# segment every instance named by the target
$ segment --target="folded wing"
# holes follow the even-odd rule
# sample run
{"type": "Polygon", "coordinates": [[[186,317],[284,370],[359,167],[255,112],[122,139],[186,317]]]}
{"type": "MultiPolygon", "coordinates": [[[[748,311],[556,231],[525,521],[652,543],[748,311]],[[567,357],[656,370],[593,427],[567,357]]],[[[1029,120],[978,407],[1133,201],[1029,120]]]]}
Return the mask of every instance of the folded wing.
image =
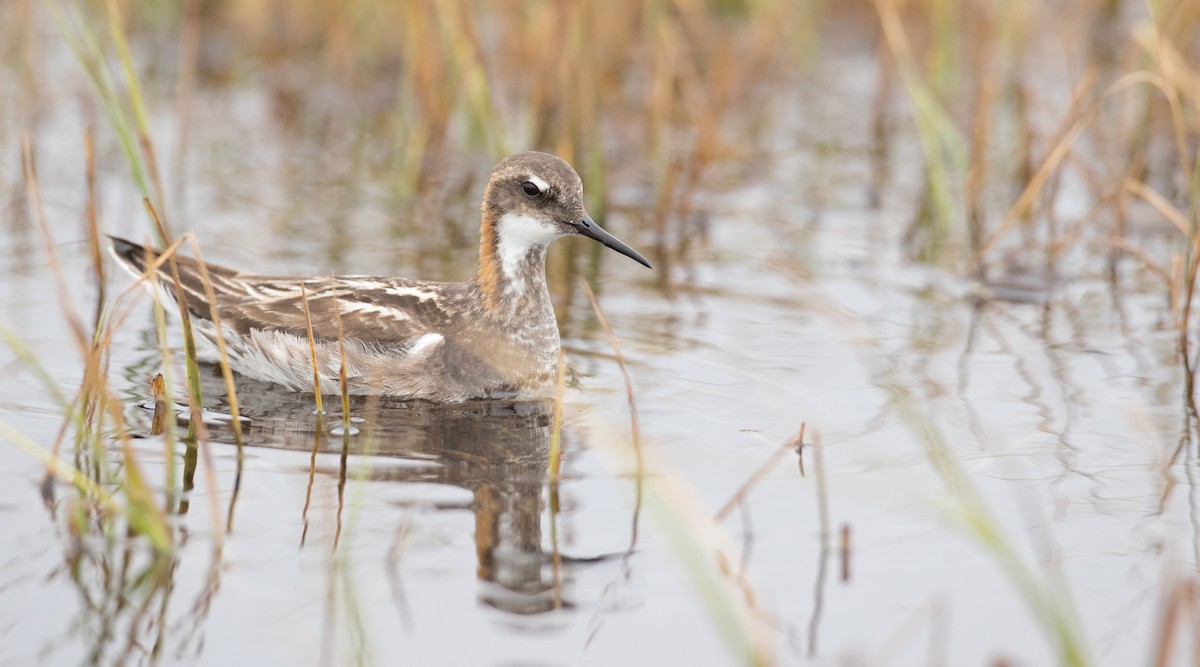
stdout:
{"type": "MultiPolygon", "coordinates": [[[[373,345],[406,348],[416,345],[429,334],[437,334],[445,320],[444,301],[454,295],[445,293],[445,285],[404,280],[353,276],[291,278],[253,275],[206,263],[209,280],[223,326],[243,336],[254,330],[286,332],[306,338],[310,319],[314,336],[319,341],[336,341],[339,337],[339,314],[342,336],[373,345]],[[305,317],[305,298],[310,316],[305,317]]],[[[193,317],[211,321],[211,306],[199,266],[193,258],[177,256],[176,262],[187,308],[193,317]]],[[[133,274],[140,277],[162,251],[112,236],[112,249],[118,260],[133,274]]],[[[173,277],[168,263],[163,263],[156,271],[157,286],[174,300],[176,294],[173,277]]]]}

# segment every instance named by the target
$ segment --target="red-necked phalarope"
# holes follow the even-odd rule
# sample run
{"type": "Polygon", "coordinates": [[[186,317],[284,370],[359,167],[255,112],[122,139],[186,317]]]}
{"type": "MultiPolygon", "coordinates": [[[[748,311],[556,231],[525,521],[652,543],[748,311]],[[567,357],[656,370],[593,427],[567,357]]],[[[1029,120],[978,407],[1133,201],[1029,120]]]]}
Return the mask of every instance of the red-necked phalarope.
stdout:
{"type": "MultiPolygon", "coordinates": [[[[493,170],[483,199],[479,266],[473,281],[451,283],[359,276],[286,278],[261,276],[207,264],[231,364],[240,373],[300,391],[312,391],[313,375],[301,285],[307,294],[322,393],[337,393],[340,363],[338,312],[340,316],[350,392],[459,403],[474,398],[542,398],[553,390],[560,345],[559,334],[544,274],[545,249],[555,239],[570,235],[584,235],[650,268],[646,258],[598,226],[584,210],[582,181],[569,164],[552,155],[528,151],[503,159],[493,170]]],[[[202,339],[215,343],[210,307],[197,265],[190,258],[178,257],[180,276],[188,307],[202,339]]],[[[113,237],[112,250],[122,265],[140,278],[148,261],[161,251],[113,237]]],[[[166,264],[157,270],[156,297],[174,296],[173,280],[166,264]]]]}

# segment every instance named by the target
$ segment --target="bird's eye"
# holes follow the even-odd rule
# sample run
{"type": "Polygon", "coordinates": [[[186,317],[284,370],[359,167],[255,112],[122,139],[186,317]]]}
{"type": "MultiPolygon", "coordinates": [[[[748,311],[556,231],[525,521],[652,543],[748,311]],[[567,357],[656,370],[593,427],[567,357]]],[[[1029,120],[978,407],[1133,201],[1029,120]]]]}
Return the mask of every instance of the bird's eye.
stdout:
{"type": "Polygon", "coordinates": [[[522,189],[527,196],[536,198],[542,195],[542,191],[540,187],[531,181],[526,181],[522,183],[522,189]]]}

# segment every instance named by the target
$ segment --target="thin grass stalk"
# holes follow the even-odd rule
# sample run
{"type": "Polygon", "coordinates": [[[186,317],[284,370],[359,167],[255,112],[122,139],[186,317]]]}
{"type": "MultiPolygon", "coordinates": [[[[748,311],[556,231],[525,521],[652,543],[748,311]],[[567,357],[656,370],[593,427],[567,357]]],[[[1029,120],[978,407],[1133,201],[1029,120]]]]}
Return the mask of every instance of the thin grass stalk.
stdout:
{"type": "Polygon", "coordinates": [[[100,237],[98,215],[98,201],[96,185],[96,172],[94,142],[94,132],[90,126],[85,130],[84,137],[87,201],[85,212],[86,220],[85,230],[94,272],[94,282],[97,291],[95,312],[93,319],[93,337],[100,331],[106,300],[106,278],[100,237]]]}
{"type": "MultiPolygon", "coordinates": [[[[362,610],[355,594],[354,579],[351,571],[353,548],[351,541],[362,518],[363,495],[367,487],[363,482],[370,478],[368,467],[359,467],[354,477],[358,483],[354,486],[345,531],[346,546],[341,549],[337,549],[330,554],[335,572],[340,575],[343,609],[341,616],[345,620],[354,652],[353,664],[362,665],[368,664],[367,655],[369,640],[362,610]]],[[[374,433],[369,431],[364,434],[364,443],[360,452],[367,456],[372,456],[379,447],[374,433]]],[[[363,409],[364,417],[369,421],[378,416],[378,396],[369,396],[363,409]]],[[[344,488],[347,469],[345,448],[343,450],[342,474],[341,483],[344,488]]]]}
{"type": "Polygon", "coordinates": [[[351,436],[349,428],[344,426],[341,434],[342,444],[339,461],[339,471],[337,485],[337,499],[336,524],[332,550],[336,554],[339,547],[343,528],[343,518],[345,503],[345,491],[348,468],[348,456],[351,436]]]}
{"type": "MultiPolygon", "coordinates": [[[[668,462],[653,456],[654,449],[646,450],[648,469],[655,471],[646,477],[646,505],[662,531],[661,536],[678,559],[680,572],[687,576],[704,604],[720,637],[732,654],[736,664],[771,665],[779,662],[773,657],[778,638],[767,635],[771,628],[761,612],[754,605],[755,596],[747,581],[739,579],[728,564],[732,562],[725,532],[712,519],[711,511],[704,509],[706,504],[668,462]]],[[[610,437],[615,443],[622,439],[613,433],[610,437]]],[[[600,425],[604,431],[607,425],[600,425]]]]}
{"type": "MultiPolygon", "coordinates": [[[[1178,343],[1181,354],[1187,357],[1190,343],[1188,331],[1197,276],[1200,271],[1200,228],[1197,221],[1200,209],[1200,153],[1191,164],[1189,186],[1189,212],[1184,213],[1150,187],[1134,179],[1126,179],[1126,187],[1150,204],[1185,236],[1184,266],[1170,274],[1179,278],[1169,279],[1168,286],[1173,317],[1180,332],[1178,343]]],[[[1110,86],[1105,92],[1104,97],[1115,95],[1128,86],[1138,83],[1148,83],[1163,94],[1172,110],[1172,120],[1178,138],[1182,121],[1178,108],[1181,103],[1169,74],[1168,58],[1162,54],[1165,49],[1159,42],[1159,36],[1156,31],[1150,44],[1143,43],[1143,48],[1155,53],[1160,66],[1161,74],[1138,72],[1127,75],[1110,86]]],[[[1188,151],[1185,143],[1181,144],[1177,141],[1177,151],[1184,151],[1181,157],[1183,169],[1188,172],[1188,151]]]]}
{"type": "Polygon", "coordinates": [[[324,415],[322,390],[318,362],[318,358],[307,291],[305,284],[301,280],[300,287],[305,318],[308,341],[313,374],[313,389],[315,406],[319,427],[324,415]]]}
{"type": "MultiPolygon", "coordinates": [[[[1058,650],[1060,663],[1069,667],[1080,667],[1090,664],[1086,646],[1079,635],[1076,613],[1068,591],[1056,579],[1042,580],[1035,568],[1027,563],[1007,537],[968,474],[951,454],[950,448],[932,414],[918,406],[909,383],[893,377],[895,372],[887,363],[888,356],[869,342],[859,357],[878,385],[889,393],[889,406],[917,441],[925,447],[931,466],[941,479],[964,532],[992,557],[1019,594],[1033,616],[1039,621],[1048,641],[1058,650]]],[[[828,296],[815,291],[806,295],[806,303],[824,314],[842,330],[844,338],[863,341],[873,340],[859,317],[847,312],[828,296]]],[[[820,452],[813,446],[814,464],[820,452]]]]}
{"type": "Polygon", "coordinates": [[[949,446],[928,414],[923,413],[913,406],[907,389],[897,383],[887,387],[903,421],[926,446],[935,470],[942,478],[953,499],[958,503],[964,528],[993,556],[1023,597],[1033,613],[1044,625],[1043,630],[1058,649],[1060,662],[1071,667],[1081,667],[1090,663],[1085,646],[1078,635],[1074,615],[1069,602],[1052,596],[1048,586],[1040,583],[1032,567],[1026,564],[1014,547],[999,530],[999,526],[968,477],[950,453],[949,446]]]}
{"type": "Polygon", "coordinates": [[[118,56],[127,76],[128,93],[135,122],[139,128],[147,127],[147,116],[140,87],[137,83],[136,71],[133,65],[132,56],[126,39],[119,7],[115,0],[106,0],[105,6],[108,22],[110,37],[117,51],[118,56]]]}
{"type": "Polygon", "coordinates": [[[210,317],[215,331],[214,336],[218,348],[219,362],[226,388],[228,405],[231,417],[231,426],[234,436],[236,448],[236,460],[237,470],[226,523],[226,532],[233,532],[234,510],[239,493],[244,464],[244,443],[238,398],[232,370],[229,360],[216,296],[206,264],[194,235],[188,235],[200,274],[205,295],[209,302],[210,317]]]}
{"type": "Polygon", "coordinates": [[[1165,197],[1147,184],[1134,179],[1127,179],[1124,184],[1125,189],[1150,205],[1186,237],[1191,236],[1192,232],[1191,228],[1192,224],[1187,214],[1180,210],[1165,197]]]}
{"type": "Polygon", "coordinates": [[[132,439],[124,421],[123,404],[117,397],[111,395],[101,379],[101,386],[97,388],[97,394],[104,403],[122,449],[122,467],[123,477],[122,488],[128,501],[130,524],[141,534],[147,535],[158,552],[162,554],[170,553],[173,548],[172,531],[163,511],[153,501],[153,493],[141,471],[141,467],[132,445],[132,439]]]}
{"type": "Polygon", "coordinates": [[[123,509],[116,497],[78,468],[49,453],[40,445],[18,430],[0,419],[0,436],[42,464],[50,474],[71,485],[97,505],[114,514],[121,514],[123,509]]]}
{"type": "Polygon", "coordinates": [[[827,545],[831,534],[831,522],[829,510],[828,492],[823,460],[823,445],[820,440],[818,432],[810,447],[816,482],[817,498],[817,505],[821,538],[822,544],[827,545]]]}
{"type": "Polygon", "coordinates": [[[562,450],[563,394],[565,388],[566,362],[564,353],[560,348],[556,370],[556,389],[554,402],[552,407],[551,436],[548,456],[547,477],[549,482],[553,483],[558,481],[561,472],[562,450]]]}
{"type": "Polygon", "coordinates": [[[243,456],[243,435],[241,427],[238,397],[227,350],[216,296],[206,264],[194,235],[187,235],[193,251],[206,297],[209,301],[210,318],[215,328],[215,341],[218,349],[220,365],[228,396],[229,406],[232,418],[231,422],[240,461],[243,456]]]}
{"type": "MultiPolygon", "coordinates": [[[[120,487],[126,498],[126,504],[118,502],[116,496],[105,489],[102,483],[62,460],[52,452],[47,452],[35,442],[5,422],[0,421],[0,436],[12,443],[43,464],[48,474],[72,485],[79,493],[111,514],[125,517],[133,531],[147,537],[157,553],[168,553],[174,548],[170,527],[152,499],[152,494],[142,475],[128,435],[120,416],[121,406],[119,401],[111,397],[105,403],[117,427],[118,438],[122,441],[124,478],[120,487]]],[[[108,395],[102,386],[96,390],[99,395],[108,395]]]]}
{"type": "Polygon", "coordinates": [[[346,437],[350,435],[351,425],[347,362],[343,324],[340,307],[334,308],[338,329],[339,375],[338,374],[339,392],[341,401],[343,430],[346,437]]]}
{"type": "MultiPolygon", "coordinates": [[[[68,424],[75,423],[77,438],[91,442],[96,454],[93,458],[94,471],[97,480],[101,480],[100,467],[103,448],[98,437],[103,428],[98,420],[102,418],[104,409],[97,410],[97,405],[102,405],[108,393],[104,379],[106,375],[106,356],[103,352],[108,349],[115,326],[102,327],[106,304],[102,298],[98,302],[96,327],[87,346],[84,356],[85,370],[79,393],[74,400],[68,401],[52,378],[47,374],[28,349],[16,335],[6,329],[0,329],[0,334],[23,362],[36,373],[67,414],[51,449],[51,456],[57,457],[68,424]]],[[[95,240],[92,247],[97,274],[102,275],[102,264],[98,256],[98,232],[93,214],[89,232],[95,240]]],[[[168,453],[166,468],[168,473],[167,486],[168,491],[167,506],[171,504],[173,481],[172,471],[173,460],[168,453]]],[[[42,490],[48,493],[48,486],[54,478],[48,474],[42,490]]],[[[74,319],[78,318],[68,304],[64,304],[74,319]]],[[[89,205],[94,215],[94,196],[89,205]]],[[[58,266],[56,258],[51,261],[51,266],[58,266]]],[[[113,319],[119,321],[124,318],[119,316],[113,319]]]]}
{"type": "Polygon", "coordinates": [[[57,382],[40,362],[24,340],[13,329],[0,325],[0,339],[9,349],[23,366],[31,370],[49,394],[51,399],[64,411],[73,409],[75,399],[65,394],[57,382]]]}
{"type": "MultiPolygon", "coordinates": [[[[177,441],[175,417],[171,415],[165,422],[166,435],[164,439],[167,500],[164,506],[169,510],[173,505],[177,485],[174,474],[175,467],[173,444],[177,441]]],[[[119,295],[113,303],[120,303],[136,291],[145,281],[152,280],[157,281],[157,272],[191,235],[184,235],[152,260],[147,259],[146,270],[142,276],[119,295]]],[[[208,494],[213,527],[221,525],[215,469],[209,448],[203,447],[203,469],[208,487],[215,491],[208,494]]],[[[107,349],[111,346],[113,335],[132,311],[132,301],[127,308],[122,309],[114,307],[107,312],[107,322],[97,345],[98,349],[107,349]]],[[[157,300],[153,300],[156,318],[156,327],[163,356],[163,371],[168,374],[173,366],[171,349],[166,338],[165,312],[157,300]]],[[[189,447],[198,447],[197,440],[206,442],[207,436],[203,423],[193,420],[190,426],[189,447]]],[[[219,560],[223,549],[224,533],[218,530],[214,532],[214,559],[219,560]]],[[[175,404],[172,395],[170,378],[166,376],[163,383],[165,401],[172,409],[175,404]]],[[[180,512],[186,511],[181,501],[179,507],[180,512]]],[[[118,424],[124,418],[118,414],[118,424]]]]}
{"type": "MultiPolygon", "coordinates": [[[[215,473],[207,446],[207,431],[202,418],[203,401],[196,348],[187,300],[184,294],[175,255],[178,249],[192,234],[188,233],[177,241],[173,241],[154,263],[147,258],[144,280],[157,280],[156,273],[164,261],[172,273],[173,286],[184,339],[184,359],[189,397],[189,420],[185,446],[191,443],[204,450],[206,469],[212,488],[216,488],[215,473]]],[[[161,238],[169,238],[166,229],[149,199],[144,198],[143,202],[161,238]]],[[[240,461],[225,523],[231,522],[240,486],[242,469],[240,461]]],[[[157,325],[161,327],[159,336],[162,349],[167,349],[165,313],[159,303],[156,311],[157,325]]],[[[169,480],[170,488],[174,488],[174,461],[173,440],[168,438],[166,442],[169,480]]],[[[214,530],[214,534],[221,534],[216,539],[222,545],[224,531],[214,530]]],[[[214,516],[214,528],[221,525],[218,512],[214,516]]],[[[214,493],[210,502],[215,510],[217,501],[214,493]]],[[[164,360],[164,369],[169,360],[168,355],[164,360]]]]}
{"type": "Polygon", "coordinates": [[[302,550],[305,546],[309,527],[308,512],[310,508],[315,479],[317,455],[320,450],[323,431],[323,418],[318,414],[316,427],[314,431],[314,440],[310,455],[308,478],[306,486],[305,501],[302,510],[302,533],[299,546],[302,550]]]}
{"type": "MultiPolygon", "coordinates": [[[[202,414],[203,401],[196,346],[187,299],[183,290],[177,262],[173,252],[167,256],[166,262],[171,273],[176,301],[179,305],[178,310],[184,341],[185,364],[191,416],[189,423],[189,438],[197,437],[203,427],[202,414]]],[[[144,198],[143,203],[160,236],[165,239],[169,239],[168,233],[154,206],[148,198],[144,198]]],[[[146,272],[150,271],[149,261],[146,272]]]]}
{"type": "MultiPolygon", "coordinates": [[[[98,437],[100,426],[95,420],[98,395],[94,389],[98,380],[97,375],[100,370],[93,347],[82,322],[74,308],[67,284],[46,217],[33,148],[28,136],[22,136],[22,166],[28,200],[42,241],[44,250],[52,275],[61,312],[71,331],[85,366],[78,399],[67,411],[62,430],[52,449],[53,455],[57,456],[68,423],[75,423],[77,453],[81,451],[84,443],[89,443],[96,479],[100,481],[101,462],[105,456],[105,450],[98,437]]],[[[47,489],[52,480],[48,475],[42,486],[47,489]]]]}
{"type": "Polygon", "coordinates": [[[814,438],[810,448],[816,485],[817,505],[819,525],[818,545],[819,543],[818,568],[814,593],[814,604],[808,627],[808,639],[809,645],[807,654],[809,658],[815,657],[818,649],[818,631],[824,605],[824,593],[827,577],[831,530],[829,511],[828,492],[822,452],[823,445],[818,435],[814,438]]]}
{"type": "Polygon", "coordinates": [[[642,446],[639,419],[632,379],[627,367],[619,342],[605,314],[588,283],[581,279],[580,283],[614,352],[615,358],[622,375],[630,417],[630,435],[635,457],[635,488],[634,511],[631,521],[630,553],[635,547],[638,539],[641,511],[644,499],[645,473],[645,464],[642,446]]]}
{"type": "Polygon", "coordinates": [[[0,327],[0,336],[17,354],[18,358],[26,368],[32,371],[44,384],[51,396],[66,415],[58,431],[51,449],[52,455],[58,455],[63,440],[69,427],[73,424],[83,431],[92,427],[87,424],[81,425],[83,417],[81,406],[86,387],[81,383],[80,391],[68,399],[55,381],[14,332],[4,327],[0,327]]]}
{"type": "Polygon", "coordinates": [[[983,241],[973,262],[976,267],[981,266],[984,258],[989,251],[1006,233],[1029,213],[1035,200],[1086,129],[1096,117],[1098,112],[1098,105],[1094,104],[1084,106],[1087,92],[1091,89],[1094,78],[1094,74],[1076,87],[1071,104],[1064,120],[1073,119],[1065,128],[1016,201],[1009,209],[998,228],[983,241]]]}
{"type": "Polygon", "coordinates": [[[303,528],[300,543],[302,549],[305,544],[309,526],[308,515],[315,478],[317,455],[320,449],[322,434],[324,430],[324,412],[322,391],[318,366],[318,359],[307,292],[304,282],[300,281],[300,286],[304,311],[313,372],[313,392],[315,405],[316,423],[314,431],[314,440],[310,458],[309,474],[302,514],[303,528]]]}
{"type": "MultiPolygon", "coordinates": [[[[964,187],[964,206],[967,219],[969,249],[972,255],[978,255],[984,236],[984,215],[982,201],[987,175],[988,139],[990,135],[992,106],[995,95],[995,88],[981,72],[977,76],[976,92],[974,96],[974,110],[968,149],[971,162],[964,187]]],[[[983,70],[986,66],[986,52],[977,56],[979,62],[978,69],[983,70]]]]}
{"type": "Polygon", "coordinates": [[[1153,58],[1164,83],[1162,90],[1167,101],[1172,120],[1171,124],[1176,151],[1182,173],[1188,173],[1192,162],[1187,139],[1189,132],[1178,90],[1175,84],[1175,70],[1173,66],[1174,60],[1170,57],[1173,51],[1168,40],[1163,37],[1160,28],[1160,20],[1154,2],[1147,1],[1146,5],[1151,17],[1148,27],[1149,35],[1140,40],[1143,46],[1153,58]]]}
{"type": "Polygon", "coordinates": [[[106,7],[110,37],[117,51],[125,76],[126,88],[129,100],[129,106],[134,118],[134,126],[137,130],[138,145],[157,200],[164,209],[156,223],[156,227],[160,228],[160,240],[165,244],[171,238],[166,221],[166,194],[158,167],[156,155],[149,131],[148,116],[139,80],[125,33],[123,22],[116,0],[107,0],[106,7]]]}
{"type": "Polygon", "coordinates": [[[339,370],[338,378],[342,413],[342,445],[339,474],[337,520],[332,550],[337,551],[342,533],[342,519],[347,466],[347,459],[350,446],[352,423],[351,423],[347,362],[343,324],[340,306],[334,308],[338,330],[339,370]]]}
{"type": "Polygon", "coordinates": [[[788,452],[797,452],[803,445],[806,426],[806,422],[802,422],[799,432],[795,440],[779,446],[766,461],[757,468],[715,515],[715,520],[719,522],[725,520],[735,507],[742,504],[749,491],[761,481],[771,469],[775,467],[788,452]]]}
{"type": "Polygon", "coordinates": [[[842,582],[849,582],[851,575],[851,548],[852,542],[850,524],[842,524],[840,530],[839,548],[840,560],[840,578],[842,582]]]}
{"type": "Polygon", "coordinates": [[[1178,324],[1179,330],[1178,346],[1181,354],[1186,360],[1190,355],[1189,349],[1190,341],[1188,328],[1197,276],[1200,271],[1200,221],[1197,214],[1200,209],[1200,151],[1194,158],[1188,145],[1189,127],[1184,118],[1183,104],[1180,98],[1180,88],[1186,84],[1179,81],[1184,77],[1178,69],[1182,60],[1160,30],[1160,20],[1152,3],[1148,3],[1150,12],[1153,19],[1150,23],[1149,34],[1140,40],[1144,49],[1150,52],[1158,68],[1162,83],[1159,87],[1167,101],[1171,116],[1175,148],[1182,172],[1190,175],[1188,184],[1189,204],[1189,215],[1184,216],[1186,238],[1184,260],[1184,268],[1180,273],[1181,278],[1179,312],[1178,324]]]}
{"type": "Polygon", "coordinates": [[[39,230],[45,255],[50,268],[63,317],[69,327],[80,353],[86,357],[89,346],[88,342],[89,338],[82,323],[71,306],[72,301],[55,245],[50,233],[45,213],[31,141],[28,136],[23,136],[21,142],[22,167],[26,186],[26,193],[39,230]]]}
{"type": "Polygon", "coordinates": [[[472,129],[476,136],[495,159],[503,156],[506,152],[502,130],[505,126],[497,106],[493,101],[481,43],[471,21],[471,14],[463,0],[434,0],[437,10],[437,23],[441,29],[444,42],[449,48],[459,75],[457,79],[465,89],[466,105],[465,110],[472,129]]]}
{"type": "MultiPolygon", "coordinates": [[[[161,373],[164,378],[163,385],[164,401],[170,413],[164,424],[163,450],[165,483],[164,488],[166,507],[183,509],[175,467],[175,444],[180,442],[177,420],[175,413],[176,405],[173,386],[174,356],[169,340],[166,308],[156,299],[152,299],[152,314],[155,330],[156,341],[161,359],[161,373]]],[[[148,268],[142,280],[157,280],[156,276],[148,268]]],[[[189,427],[190,441],[195,444],[193,427],[189,427]]]]}
{"type": "Polygon", "coordinates": [[[641,483],[645,474],[645,466],[642,448],[639,419],[632,379],[625,360],[618,340],[604,312],[590,287],[586,282],[581,280],[580,284],[591,305],[593,310],[613,349],[615,358],[622,375],[630,418],[630,431],[631,443],[635,454],[636,468],[635,473],[638,484],[638,500],[640,506],[641,492],[641,483]]]}
{"type": "Polygon", "coordinates": [[[565,386],[566,364],[565,355],[560,348],[558,358],[556,384],[556,394],[552,410],[551,439],[549,451],[547,470],[549,524],[550,530],[552,587],[553,591],[553,606],[556,610],[562,607],[562,558],[559,544],[558,521],[561,509],[560,486],[562,455],[563,395],[565,386]]]}
{"type": "Polygon", "coordinates": [[[933,211],[934,232],[931,239],[934,256],[949,228],[950,221],[959,217],[954,212],[954,175],[962,173],[967,162],[966,142],[939,100],[936,93],[921,76],[904,28],[895,0],[873,0],[885,41],[899,70],[901,80],[912,103],[918,135],[925,160],[928,194],[933,211]]]}
{"type": "Polygon", "coordinates": [[[1200,615],[1197,611],[1200,600],[1200,592],[1194,579],[1177,581],[1167,592],[1160,611],[1156,628],[1157,640],[1154,645],[1154,656],[1149,664],[1155,667],[1166,667],[1173,664],[1172,657],[1177,641],[1176,636],[1182,629],[1190,629],[1193,635],[1191,664],[1199,664],[1200,656],[1200,615]]]}
{"type": "Polygon", "coordinates": [[[548,482],[548,505],[551,552],[551,573],[553,597],[552,603],[553,609],[561,609],[563,605],[562,557],[559,540],[559,531],[558,524],[561,511],[560,488],[560,480],[556,477],[548,482]]]}
{"type": "Polygon", "coordinates": [[[95,36],[87,29],[72,4],[69,19],[61,10],[56,0],[47,0],[45,4],[57,27],[99,95],[103,107],[116,133],[122,149],[128,160],[134,179],[144,197],[150,195],[150,188],[134,131],[126,114],[119,89],[107,67],[107,60],[95,36]]]}

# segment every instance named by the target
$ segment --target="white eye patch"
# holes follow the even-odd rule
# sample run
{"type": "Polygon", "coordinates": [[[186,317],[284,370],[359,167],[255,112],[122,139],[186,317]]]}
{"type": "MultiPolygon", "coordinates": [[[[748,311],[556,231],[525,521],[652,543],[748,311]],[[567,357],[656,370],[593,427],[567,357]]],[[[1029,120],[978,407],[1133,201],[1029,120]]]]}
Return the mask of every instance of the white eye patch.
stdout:
{"type": "Polygon", "coordinates": [[[549,191],[550,187],[543,179],[535,175],[530,175],[527,180],[537,186],[539,190],[543,193],[549,191]]]}

